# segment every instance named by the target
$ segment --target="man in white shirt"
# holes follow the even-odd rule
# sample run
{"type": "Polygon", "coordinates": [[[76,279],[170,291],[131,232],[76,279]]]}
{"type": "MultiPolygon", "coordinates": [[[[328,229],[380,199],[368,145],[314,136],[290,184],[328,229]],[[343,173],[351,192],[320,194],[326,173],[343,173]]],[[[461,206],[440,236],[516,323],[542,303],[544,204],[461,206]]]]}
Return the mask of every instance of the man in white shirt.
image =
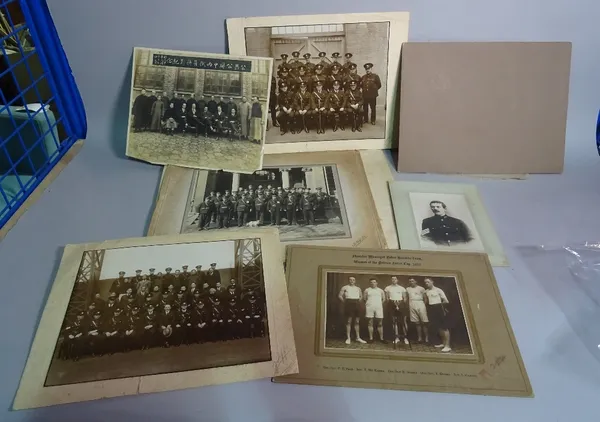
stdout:
{"type": "Polygon", "coordinates": [[[428,314],[430,322],[436,329],[437,327],[442,343],[434,346],[440,348],[443,353],[451,352],[450,343],[450,336],[446,306],[449,302],[443,290],[435,286],[433,280],[430,278],[425,278],[425,284],[426,286],[425,295],[427,303],[428,314]]]}
{"type": "Polygon", "coordinates": [[[359,325],[360,319],[360,301],[362,298],[362,291],[360,287],[356,286],[356,277],[349,277],[349,283],[341,288],[338,297],[342,301],[344,308],[344,314],[346,318],[346,330],[347,338],[345,342],[347,344],[351,344],[351,330],[353,321],[354,319],[354,326],[356,341],[360,343],[367,343],[361,339],[359,331],[360,329],[359,325]]]}
{"type": "Polygon", "coordinates": [[[383,304],[385,301],[385,292],[377,286],[378,282],[375,278],[370,278],[370,287],[366,288],[363,294],[363,298],[366,303],[366,313],[365,315],[368,321],[369,342],[373,343],[374,327],[374,318],[377,323],[377,331],[379,336],[379,340],[383,343],[387,343],[383,336],[383,304]]]}
{"type": "Polygon", "coordinates": [[[398,278],[395,276],[391,276],[391,284],[384,289],[389,305],[390,314],[392,317],[392,323],[394,330],[395,337],[394,342],[396,344],[400,342],[400,327],[402,327],[403,340],[406,345],[408,345],[407,332],[406,309],[408,301],[408,294],[405,288],[398,284],[398,278]]]}
{"type": "Polygon", "coordinates": [[[418,285],[416,279],[410,277],[409,281],[409,285],[406,290],[408,295],[410,318],[411,322],[415,324],[418,338],[417,340],[418,344],[423,342],[423,333],[425,338],[425,343],[429,343],[428,329],[427,324],[429,320],[428,318],[426,306],[424,300],[425,290],[422,286],[418,285]]]}

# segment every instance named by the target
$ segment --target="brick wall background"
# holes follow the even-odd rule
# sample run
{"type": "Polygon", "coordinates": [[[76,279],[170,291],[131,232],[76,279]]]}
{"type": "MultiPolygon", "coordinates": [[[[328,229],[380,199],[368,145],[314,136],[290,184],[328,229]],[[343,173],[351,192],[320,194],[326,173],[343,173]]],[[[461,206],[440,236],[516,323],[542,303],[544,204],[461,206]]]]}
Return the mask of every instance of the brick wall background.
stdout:
{"type": "Polygon", "coordinates": [[[369,62],[374,63],[373,72],[379,75],[382,83],[382,88],[379,92],[379,97],[385,98],[387,90],[388,45],[389,23],[371,23],[344,24],[344,28],[346,41],[345,46],[347,51],[353,54],[352,61],[358,65],[358,74],[363,75],[365,72],[363,65],[369,62]]]}
{"type": "Polygon", "coordinates": [[[248,56],[267,57],[272,57],[271,46],[271,27],[265,27],[261,28],[248,28],[245,30],[246,38],[246,51],[248,56]]]}

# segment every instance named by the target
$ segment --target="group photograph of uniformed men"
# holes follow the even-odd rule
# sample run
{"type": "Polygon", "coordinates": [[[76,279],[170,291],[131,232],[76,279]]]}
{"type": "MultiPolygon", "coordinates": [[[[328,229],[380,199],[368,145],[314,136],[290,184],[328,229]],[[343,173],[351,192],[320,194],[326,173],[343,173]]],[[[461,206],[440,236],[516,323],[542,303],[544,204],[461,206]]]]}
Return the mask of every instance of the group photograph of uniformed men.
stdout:
{"type": "Polygon", "coordinates": [[[245,227],[271,226],[279,229],[281,241],[296,241],[306,239],[328,239],[349,237],[350,233],[336,165],[320,166],[273,168],[265,168],[252,174],[244,174],[219,171],[198,172],[196,185],[192,187],[189,197],[189,204],[182,223],[182,233],[245,227]]]}
{"type": "Polygon", "coordinates": [[[260,168],[267,121],[269,91],[268,86],[272,71],[271,60],[253,57],[242,60],[225,55],[204,56],[200,53],[195,54],[136,48],[134,54],[127,150],[127,155],[157,164],[171,164],[204,169],[227,169],[248,172],[260,168]]]}
{"type": "Polygon", "coordinates": [[[385,138],[389,22],[365,22],[327,25],[301,25],[274,27],[245,28],[247,54],[274,58],[274,70],[271,84],[269,108],[269,124],[266,143],[385,138]]]}
{"type": "MultiPolygon", "coordinates": [[[[180,266],[135,268],[130,263],[124,270],[108,262],[116,276],[93,280],[101,275],[80,274],[72,295],[48,375],[47,383],[54,385],[217,367],[270,360],[266,302],[264,283],[244,283],[240,276],[239,264],[228,264],[221,268],[217,262],[205,263],[205,258],[199,255],[195,261],[180,266]]],[[[217,242],[210,242],[206,246],[218,249],[217,242]]],[[[262,266],[262,260],[257,258],[256,263],[262,266]]]]}
{"type": "Polygon", "coordinates": [[[398,274],[359,274],[335,272],[328,272],[327,280],[325,348],[396,353],[472,354],[473,352],[455,277],[447,277],[398,274]]]}
{"type": "Polygon", "coordinates": [[[410,192],[410,200],[414,215],[416,228],[420,237],[421,247],[464,250],[485,251],[484,246],[479,233],[475,225],[474,219],[464,195],[460,194],[410,192]]]}

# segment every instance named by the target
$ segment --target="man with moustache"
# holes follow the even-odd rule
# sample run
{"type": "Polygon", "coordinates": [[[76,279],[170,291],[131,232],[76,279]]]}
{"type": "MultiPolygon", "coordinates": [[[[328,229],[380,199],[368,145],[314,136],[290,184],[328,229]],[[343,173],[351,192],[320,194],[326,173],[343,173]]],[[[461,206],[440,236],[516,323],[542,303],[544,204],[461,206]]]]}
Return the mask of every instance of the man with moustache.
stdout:
{"type": "Polygon", "coordinates": [[[451,246],[457,244],[462,244],[467,243],[473,239],[469,229],[465,223],[460,219],[447,215],[447,208],[445,202],[434,200],[429,203],[433,216],[422,219],[422,228],[421,235],[423,238],[431,241],[438,245],[442,245],[451,246]]]}

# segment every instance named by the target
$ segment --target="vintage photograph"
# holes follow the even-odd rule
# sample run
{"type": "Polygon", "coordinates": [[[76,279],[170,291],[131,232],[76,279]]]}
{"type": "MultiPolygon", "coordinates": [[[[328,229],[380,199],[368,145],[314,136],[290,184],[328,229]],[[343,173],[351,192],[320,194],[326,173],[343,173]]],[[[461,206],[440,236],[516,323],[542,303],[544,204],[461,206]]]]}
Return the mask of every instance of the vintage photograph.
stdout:
{"type": "Polygon", "coordinates": [[[509,266],[508,262],[502,245],[475,185],[451,183],[404,182],[388,182],[400,247],[404,249],[487,253],[492,266],[509,266]]]}
{"type": "Polygon", "coordinates": [[[246,18],[228,20],[228,30],[230,51],[251,56],[272,57],[274,61],[268,117],[269,123],[265,144],[312,143],[323,141],[366,141],[387,138],[398,68],[400,44],[406,40],[408,31],[408,14],[403,13],[393,14],[337,15],[323,15],[288,17],[246,18]]]}
{"type": "Polygon", "coordinates": [[[417,229],[420,233],[421,247],[435,247],[455,249],[467,248],[472,251],[485,251],[467,202],[464,195],[458,194],[429,193],[411,192],[410,199],[417,229]]]}
{"type": "Polygon", "coordinates": [[[338,349],[374,352],[390,355],[404,353],[473,354],[472,348],[456,278],[451,276],[429,276],[405,274],[327,272],[325,328],[325,349],[338,349]]]}
{"type": "MultiPolygon", "coordinates": [[[[173,166],[165,166],[156,203],[147,232],[148,236],[175,234],[190,234],[244,233],[257,227],[278,230],[282,254],[289,243],[332,245],[353,247],[359,245],[376,248],[387,247],[387,232],[383,231],[375,199],[372,195],[364,164],[359,151],[331,151],[325,152],[274,154],[265,155],[263,169],[251,174],[242,174],[227,172],[201,171],[173,166]]],[[[385,184],[377,203],[384,202],[389,196],[385,184]]],[[[392,226],[391,237],[396,238],[396,231],[392,226]]]]}
{"type": "Polygon", "coordinates": [[[532,389],[489,261],[483,253],[402,250],[293,244],[286,247],[286,275],[299,367],[299,373],[274,378],[274,382],[326,386],[444,392],[506,396],[531,397],[532,389]]]}
{"type": "Polygon", "coordinates": [[[241,240],[85,251],[45,382],[49,386],[185,371],[267,361],[271,359],[262,268],[253,268],[253,277],[247,277],[243,251],[249,247],[254,255],[253,265],[262,266],[260,239],[241,240]]]}
{"type": "Polygon", "coordinates": [[[288,241],[312,239],[333,239],[351,236],[336,165],[315,165],[298,167],[266,167],[250,175],[217,171],[195,171],[190,189],[187,209],[182,224],[181,232],[186,233],[209,230],[245,227],[271,226],[278,227],[281,241],[288,241]]]}
{"type": "Polygon", "coordinates": [[[194,168],[235,171],[248,173],[261,168],[264,139],[266,128],[273,60],[269,58],[236,56],[140,48],[135,48],[133,60],[130,117],[128,129],[127,156],[157,164],[171,164],[194,168]]]}

